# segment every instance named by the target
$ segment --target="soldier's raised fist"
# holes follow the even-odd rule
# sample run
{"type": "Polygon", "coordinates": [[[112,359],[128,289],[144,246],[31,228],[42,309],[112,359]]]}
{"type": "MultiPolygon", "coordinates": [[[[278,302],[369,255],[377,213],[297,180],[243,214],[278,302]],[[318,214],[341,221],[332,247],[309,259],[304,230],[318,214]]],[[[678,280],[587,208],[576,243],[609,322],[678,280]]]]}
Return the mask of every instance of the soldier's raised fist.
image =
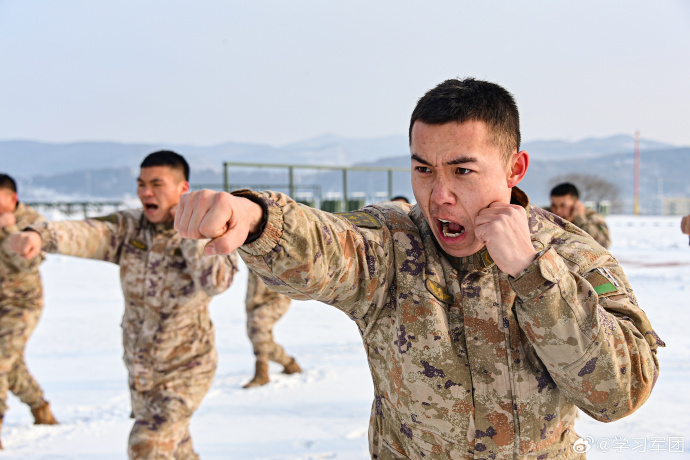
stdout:
{"type": "Polygon", "coordinates": [[[10,212],[2,212],[4,213],[0,213],[0,228],[3,228],[11,226],[15,224],[16,223],[16,219],[14,213],[10,212]]]}
{"type": "Polygon", "coordinates": [[[175,214],[175,221],[174,226],[183,237],[195,239],[212,239],[205,247],[206,255],[221,254],[229,254],[235,249],[242,245],[249,235],[258,232],[263,218],[263,209],[257,204],[245,198],[234,196],[225,192],[216,192],[209,190],[203,190],[187,193],[182,195],[175,214]]]}
{"type": "Polygon", "coordinates": [[[531,242],[530,233],[525,209],[521,206],[495,202],[490,204],[488,208],[482,209],[475,220],[475,234],[485,245],[490,255],[500,270],[515,277],[535,259],[536,252],[531,242]]]}
{"type": "Polygon", "coordinates": [[[26,259],[31,259],[41,253],[42,239],[39,233],[32,231],[24,231],[10,235],[9,240],[9,245],[10,249],[26,259]]]}

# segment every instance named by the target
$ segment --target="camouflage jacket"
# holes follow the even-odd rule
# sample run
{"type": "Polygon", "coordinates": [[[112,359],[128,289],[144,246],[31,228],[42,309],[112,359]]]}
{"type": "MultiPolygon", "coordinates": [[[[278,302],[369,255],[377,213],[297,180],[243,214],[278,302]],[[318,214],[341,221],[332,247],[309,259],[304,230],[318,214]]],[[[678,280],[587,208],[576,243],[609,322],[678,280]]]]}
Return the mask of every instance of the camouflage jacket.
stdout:
{"type": "Polygon", "coordinates": [[[41,308],[43,303],[42,285],[38,268],[40,264],[44,259],[43,253],[29,260],[24,259],[9,249],[8,241],[11,234],[16,233],[31,225],[45,221],[44,217],[39,214],[32,208],[20,202],[14,212],[16,224],[11,226],[0,228],[0,303],[10,302],[16,306],[20,305],[27,308],[41,308]]]}
{"type": "Polygon", "coordinates": [[[583,215],[576,216],[573,220],[572,223],[587,233],[598,243],[605,248],[610,247],[610,242],[609,231],[606,223],[604,217],[591,209],[587,209],[583,215]]]}
{"type": "Polygon", "coordinates": [[[248,275],[247,292],[246,290],[245,304],[247,312],[252,311],[260,307],[268,305],[290,305],[290,299],[281,294],[271,290],[265,285],[257,275],[250,271],[248,275]]]}
{"type": "Polygon", "coordinates": [[[407,458],[419,459],[576,458],[583,456],[573,451],[576,406],[600,421],[613,421],[631,413],[647,399],[658,376],[657,347],[663,345],[638,305],[621,267],[611,255],[577,227],[539,208],[529,207],[525,194],[514,188],[514,199],[526,207],[533,244],[540,254],[516,279],[498,270],[486,249],[465,258],[452,258],[441,252],[419,208],[390,203],[365,207],[359,212],[336,215],[305,207],[276,192],[235,191],[264,204],[268,219],[261,237],[239,248],[242,259],[272,288],[295,299],[311,298],[333,305],[354,319],[362,336],[375,388],[369,432],[372,459],[407,458]]]}
{"type": "Polygon", "coordinates": [[[44,251],[111,262],[120,265],[120,276],[125,302],[125,309],[122,322],[124,357],[132,385],[139,391],[145,391],[185,370],[185,365],[202,357],[215,356],[207,362],[207,367],[214,369],[216,364],[214,335],[208,309],[210,298],[226,290],[230,285],[237,268],[236,254],[226,257],[206,256],[202,252],[206,241],[184,239],[172,228],[172,224],[151,224],[145,219],[141,209],[118,212],[102,218],[48,223],[31,227],[42,235],[44,251]]]}

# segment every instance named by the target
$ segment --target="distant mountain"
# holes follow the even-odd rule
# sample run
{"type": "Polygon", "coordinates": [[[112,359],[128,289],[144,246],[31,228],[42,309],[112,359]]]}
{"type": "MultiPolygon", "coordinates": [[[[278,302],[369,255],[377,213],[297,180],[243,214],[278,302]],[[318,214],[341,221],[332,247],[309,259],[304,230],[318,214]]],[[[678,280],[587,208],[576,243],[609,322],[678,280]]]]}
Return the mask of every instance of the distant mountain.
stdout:
{"type": "MultiPolygon", "coordinates": [[[[145,155],[159,149],[172,149],[185,155],[192,168],[192,186],[219,187],[223,180],[222,165],[224,161],[282,164],[319,165],[349,165],[358,164],[409,167],[409,150],[405,135],[371,139],[345,139],[331,134],[320,137],[280,147],[258,144],[227,143],[209,147],[157,144],[126,144],[107,142],[85,142],[58,144],[24,141],[0,141],[1,171],[10,173],[18,179],[21,188],[20,193],[24,200],[101,198],[118,199],[135,196],[135,184],[139,164],[145,155]]],[[[634,138],[627,134],[600,139],[586,139],[576,142],[545,140],[525,142],[522,147],[530,152],[530,169],[522,185],[536,204],[548,204],[549,181],[557,176],[574,172],[596,175],[617,183],[624,212],[632,211],[633,155],[634,138]]],[[[659,213],[661,196],[690,196],[690,184],[687,180],[687,167],[690,163],[690,147],[677,148],[658,141],[642,141],[641,146],[641,203],[644,212],[659,213]]],[[[276,168],[255,169],[232,167],[229,171],[231,187],[271,188],[287,192],[288,170],[276,168]]],[[[300,194],[324,195],[343,192],[342,172],[295,169],[296,191],[300,194]]],[[[387,194],[387,173],[349,172],[348,177],[348,194],[364,192],[367,201],[375,201],[387,194]]],[[[412,197],[409,173],[394,173],[393,178],[393,193],[412,197]]]]}
{"type": "MultiPolygon", "coordinates": [[[[634,135],[617,135],[604,138],[588,138],[574,142],[558,140],[539,140],[524,142],[521,149],[528,151],[532,160],[568,161],[577,158],[588,158],[617,153],[634,153],[634,135]]],[[[676,148],[673,145],[652,140],[640,139],[640,152],[676,148]]]]}
{"type": "Polygon", "coordinates": [[[221,173],[223,161],[245,162],[352,165],[359,162],[370,161],[383,157],[404,154],[408,148],[404,136],[395,136],[365,140],[354,140],[328,135],[302,142],[279,147],[261,144],[226,143],[208,147],[166,144],[130,144],[106,142],[47,143],[31,141],[0,141],[0,157],[2,161],[2,170],[14,175],[27,177],[40,174],[44,175],[107,168],[136,168],[147,154],[157,150],[170,149],[182,154],[190,163],[193,175],[196,171],[211,170],[221,173]]]}

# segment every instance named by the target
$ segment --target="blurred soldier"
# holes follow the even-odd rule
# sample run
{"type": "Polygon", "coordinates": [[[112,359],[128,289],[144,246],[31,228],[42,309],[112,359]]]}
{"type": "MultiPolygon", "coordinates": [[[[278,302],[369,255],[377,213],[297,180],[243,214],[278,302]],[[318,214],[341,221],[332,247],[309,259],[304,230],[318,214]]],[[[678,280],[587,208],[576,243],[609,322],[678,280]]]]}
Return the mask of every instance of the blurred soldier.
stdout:
{"type": "Polygon", "coordinates": [[[275,342],[273,336],[273,328],[275,324],[287,311],[290,305],[290,298],[268,289],[258,276],[250,271],[246,296],[247,332],[253,347],[256,358],[255,377],[242,388],[250,388],[264,385],[269,382],[268,365],[269,360],[285,366],[283,372],[287,374],[300,373],[301,369],[294,358],[289,356],[282,347],[275,342]]]}
{"type": "Polygon", "coordinates": [[[24,356],[25,346],[41,315],[43,307],[43,291],[38,266],[43,260],[43,254],[40,253],[28,260],[20,257],[9,249],[9,236],[29,226],[46,220],[33,209],[18,201],[16,182],[7,174],[0,174],[0,429],[7,408],[6,399],[8,390],[15,394],[19,399],[30,407],[36,424],[57,424],[48,404],[39,385],[27,369],[24,356]]]}
{"type": "Polygon", "coordinates": [[[409,204],[409,201],[406,196],[399,195],[394,197],[389,201],[398,202],[409,204]]]}
{"type": "Polygon", "coordinates": [[[632,413],[648,399],[658,375],[657,347],[664,346],[636,301],[625,275],[615,259],[582,230],[555,215],[530,205],[526,194],[516,187],[528,170],[528,153],[520,150],[519,115],[512,95],[494,83],[468,79],[445,81],[420,98],[410,120],[412,187],[417,203],[413,208],[395,203],[376,204],[351,213],[336,215],[301,205],[281,193],[244,191],[226,192],[197,191],[182,197],[175,224],[183,236],[214,239],[206,246],[209,253],[224,254],[237,249],[247,265],[276,290],[295,299],[311,298],[335,306],[355,321],[362,337],[375,389],[369,428],[370,453],[373,459],[549,459],[584,458],[573,423],[578,406],[595,419],[608,423],[632,413]]]}
{"type": "Polygon", "coordinates": [[[141,164],[137,190],[143,209],[122,211],[100,218],[39,224],[11,238],[11,247],[21,255],[32,258],[42,250],[80,257],[102,260],[118,264],[125,301],[125,310],[122,322],[125,363],[129,373],[129,384],[134,425],[130,434],[128,454],[131,459],[198,459],[193,449],[189,429],[190,420],[211,385],[217,365],[214,332],[208,308],[211,297],[224,291],[230,286],[237,267],[235,254],[221,257],[206,257],[203,253],[204,242],[182,238],[173,228],[174,213],[181,195],[189,190],[189,166],[183,157],[169,150],[149,154],[141,164]]]}
{"type": "Polygon", "coordinates": [[[551,206],[549,211],[567,220],[586,232],[596,240],[599,244],[605,248],[610,247],[610,242],[609,231],[603,216],[590,209],[586,209],[584,205],[579,199],[579,191],[572,183],[563,183],[558,185],[551,190],[551,206]]]}

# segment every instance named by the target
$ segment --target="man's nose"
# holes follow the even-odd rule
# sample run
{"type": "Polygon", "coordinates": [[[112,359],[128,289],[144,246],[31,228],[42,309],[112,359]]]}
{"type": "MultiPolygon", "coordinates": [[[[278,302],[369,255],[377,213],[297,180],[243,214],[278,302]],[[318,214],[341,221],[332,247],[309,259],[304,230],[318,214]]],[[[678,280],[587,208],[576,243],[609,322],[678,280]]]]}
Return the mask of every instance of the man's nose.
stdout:
{"type": "Polygon", "coordinates": [[[432,200],[437,204],[454,204],[456,200],[455,194],[453,192],[448,181],[440,176],[435,182],[433,187],[432,194],[432,200]]]}

